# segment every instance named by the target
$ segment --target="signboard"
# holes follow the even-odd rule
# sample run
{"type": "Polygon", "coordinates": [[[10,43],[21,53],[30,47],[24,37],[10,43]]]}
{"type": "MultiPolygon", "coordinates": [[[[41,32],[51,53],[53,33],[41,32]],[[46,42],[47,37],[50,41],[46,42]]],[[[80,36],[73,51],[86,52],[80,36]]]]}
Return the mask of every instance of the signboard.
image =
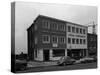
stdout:
{"type": "Polygon", "coordinates": [[[58,47],[58,44],[53,44],[53,47],[58,47]]]}

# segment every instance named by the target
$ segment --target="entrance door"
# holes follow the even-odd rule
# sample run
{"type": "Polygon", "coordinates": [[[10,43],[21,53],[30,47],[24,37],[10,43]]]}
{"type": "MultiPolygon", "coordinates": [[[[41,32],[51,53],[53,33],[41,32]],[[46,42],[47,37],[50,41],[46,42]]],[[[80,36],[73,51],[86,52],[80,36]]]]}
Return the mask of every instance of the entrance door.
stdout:
{"type": "Polygon", "coordinates": [[[45,61],[49,61],[49,50],[43,50],[44,60],[45,61]]]}

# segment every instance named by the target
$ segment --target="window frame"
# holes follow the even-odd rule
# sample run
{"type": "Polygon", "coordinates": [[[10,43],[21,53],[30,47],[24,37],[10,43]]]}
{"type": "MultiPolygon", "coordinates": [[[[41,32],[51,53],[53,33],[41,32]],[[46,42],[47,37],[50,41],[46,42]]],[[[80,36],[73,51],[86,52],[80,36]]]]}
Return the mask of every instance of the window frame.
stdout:
{"type": "Polygon", "coordinates": [[[52,43],[58,43],[58,37],[56,35],[52,35],[52,43]],[[53,42],[53,37],[56,37],[57,38],[57,42],[53,42]]]}
{"type": "Polygon", "coordinates": [[[50,35],[42,35],[42,43],[50,43],[50,35]],[[48,41],[44,41],[44,36],[48,36],[48,41]]]}

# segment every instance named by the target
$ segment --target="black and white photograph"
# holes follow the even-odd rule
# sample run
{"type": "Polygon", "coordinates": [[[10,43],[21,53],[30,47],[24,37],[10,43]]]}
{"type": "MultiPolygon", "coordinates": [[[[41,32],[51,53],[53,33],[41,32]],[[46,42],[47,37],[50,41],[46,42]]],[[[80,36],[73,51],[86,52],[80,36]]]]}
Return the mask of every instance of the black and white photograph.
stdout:
{"type": "Polygon", "coordinates": [[[29,2],[22,2],[18,1],[20,2],[12,2],[11,5],[11,71],[15,73],[19,73],[36,72],[53,71],[68,70],[87,69],[91,69],[95,68],[96,69],[98,65],[97,66],[98,57],[97,59],[98,54],[97,53],[98,51],[97,46],[98,36],[97,32],[98,22],[97,12],[98,10],[97,6],[78,5],[50,3],[29,2]]]}

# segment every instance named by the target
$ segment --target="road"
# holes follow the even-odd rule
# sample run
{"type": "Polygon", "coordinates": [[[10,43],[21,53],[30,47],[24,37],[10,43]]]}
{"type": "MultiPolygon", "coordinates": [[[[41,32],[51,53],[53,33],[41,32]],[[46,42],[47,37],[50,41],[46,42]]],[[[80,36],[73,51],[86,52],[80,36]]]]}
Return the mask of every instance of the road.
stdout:
{"type": "Polygon", "coordinates": [[[70,70],[83,69],[90,69],[97,68],[97,63],[95,62],[96,63],[92,63],[80,64],[71,65],[63,66],[56,66],[58,65],[54,66],[42,67],[38,67],[28,68],[28,69],[23,71],[19,71],[18,73],[27,72],[37,72],[50,71],[55,71],[59,70],[57,71],[62,70],[70,70]]]}

